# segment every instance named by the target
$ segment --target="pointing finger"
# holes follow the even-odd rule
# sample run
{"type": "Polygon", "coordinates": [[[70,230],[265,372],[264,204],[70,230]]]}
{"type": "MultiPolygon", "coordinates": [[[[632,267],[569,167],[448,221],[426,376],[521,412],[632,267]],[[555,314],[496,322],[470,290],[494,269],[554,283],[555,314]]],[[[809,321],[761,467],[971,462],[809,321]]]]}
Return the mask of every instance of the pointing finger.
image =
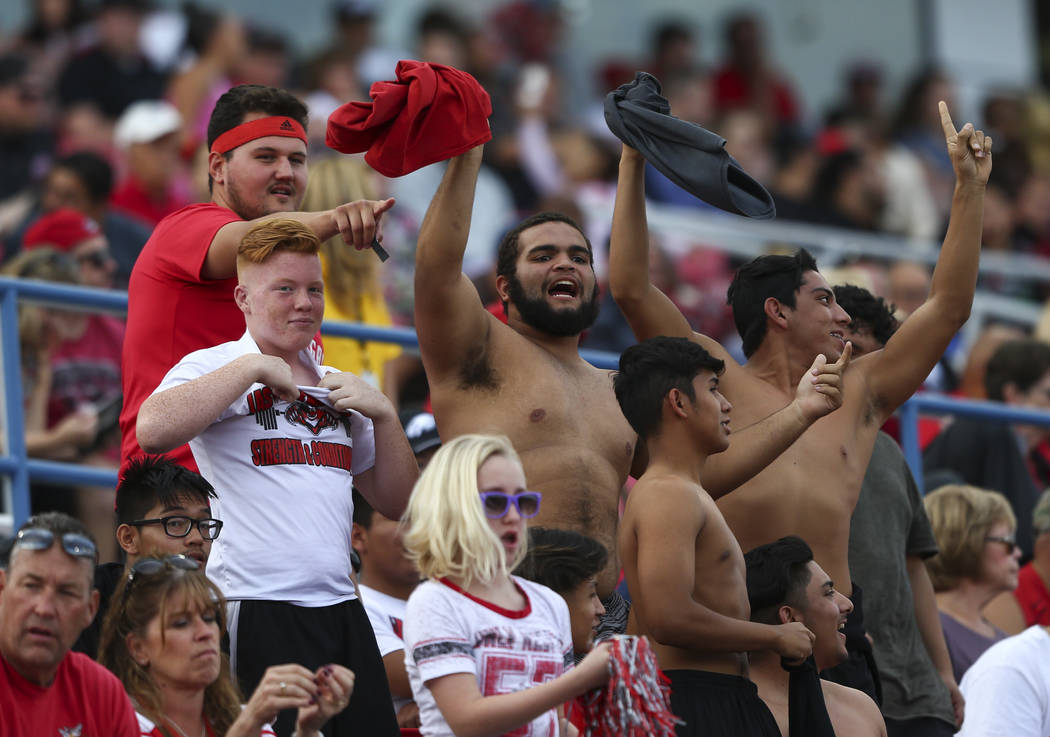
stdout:
{"type": "Polygon", "coordinates": [[[947,105],[944,101],[940,101],[938,105],[942,127],[945,135],[946,139],[950,139],[958,134],[949,113],[947,105]]]}
{"type": "Polygon", "coordinates": [[[849,363],[851,359],[853,347],[851,341],[846,341],[845,347],[834,367],[844,370],[849,363]]]}

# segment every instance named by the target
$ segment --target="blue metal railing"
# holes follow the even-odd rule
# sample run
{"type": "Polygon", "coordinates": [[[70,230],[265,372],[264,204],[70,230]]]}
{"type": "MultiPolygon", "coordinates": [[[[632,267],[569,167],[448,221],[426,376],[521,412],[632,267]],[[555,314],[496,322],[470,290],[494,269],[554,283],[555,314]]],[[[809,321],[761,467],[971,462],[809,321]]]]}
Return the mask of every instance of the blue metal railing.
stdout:
{"type": "MultiPolygon", "coordinates": [[[[79,484],[114,487],[118,477],[115,471],[65,463],[27,458],[26,452],[17,310],[19,300],[35,301],[94,311],[127,312],[127,296],[124,292],[0,277],[0,346],[3,352],[4,416],[6,454],[0,456],[0,474],[11,478],[13,524],[17,526],[29,516],[29,480],[34,480],[61,484],[79,484]]],[[[920,394],[913,397],[900,408],[901,442],[909,465],[922,489],[922,466],[918,435],[918,417],[920,413],[947,414],[1000,421],[1021,422],[1050,427],[1050,412],[1015,409],[996,402],[982,402],[949,398],[942,395],[920,394]]],[[[356,323],[324,321],[322,331],[325,335],[399,344],[415,348],[418,344],[414,330],[404,328],[384,328],[356,323]]],[[[619,359],[616,354],[594,351],[580,351],[585,360],[601,368],[615,368],[619,359]]]]}

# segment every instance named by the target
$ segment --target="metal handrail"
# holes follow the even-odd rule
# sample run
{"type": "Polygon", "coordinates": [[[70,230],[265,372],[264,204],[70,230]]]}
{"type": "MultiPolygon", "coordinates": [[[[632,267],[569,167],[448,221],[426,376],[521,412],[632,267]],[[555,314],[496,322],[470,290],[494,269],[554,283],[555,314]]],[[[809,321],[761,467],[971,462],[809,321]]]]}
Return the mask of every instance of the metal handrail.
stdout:
{"type": "MultiPolygon", "coordinates": [[[[119,291],[0,277],[0,344],[2,351],[6,453],[0,456],[0,475],[10,478],[12,522],[16,526],[29,516],[29,480],[114,487],[118,476],[115,471],[74,464],[28,458],[26,453],[17,311],[18,299],[96,311],[127,312],[127,294],[119,291]]],[[[922,489],[922,466],[917,427],[919,413],[950,414],[1007,422],[1022,422],[1050,427],[1050,412],[1015,409],[996,402],[981,402],[951,398],[933,394],[917,394],[900,407],[901,443],[910,468],[922,489]]],[[[418,346],[415,331],[407,328],[384,328],[358,323],[326,321],[322,324],[322,334],[378,342],[388,342],[410,347],[418,346]]],[[[585,360],[600,368],[616,368],[618,361],[617,354],[595,351],[580,351],[585,360]]]]}
{"type": "MultiPolygon", "coordinates": [[[[10,477],[12,523],[16,527],[30,515],[29,481],[115,487],[117,480],[117,471],[76,464],[28,458],[26,452],[17,310],[17,301],[22,300],[83,310],[127,313],[127,296],[126,292],[6,277],[0,277],[0,329],[3,350],[4,418],[6,453],[0,456],[0,476],[10,477]]],[[[322,334],[378,342],[388,342],[412,348],[419,347],[414,329],[383,327],[351,322],[323,321],[322,334]]],[[[600,368],[616,368],[618,354],[583,349],[580,356],[600,368]]]]}

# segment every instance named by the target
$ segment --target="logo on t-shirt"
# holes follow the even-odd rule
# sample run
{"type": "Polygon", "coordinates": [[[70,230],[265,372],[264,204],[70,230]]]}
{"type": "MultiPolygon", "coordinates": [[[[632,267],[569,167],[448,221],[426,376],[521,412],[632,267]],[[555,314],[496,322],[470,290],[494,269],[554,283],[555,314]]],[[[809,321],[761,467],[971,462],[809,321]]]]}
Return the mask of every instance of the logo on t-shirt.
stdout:
{"type": "MultiPolygon", "coordinates": [[[[250,393],[247,397],[248,410],[265,430],[278,431],[278,416],[283,415],[286,422],[298,428],[306,428],[313,437],[342,428],[347,438],[353,438],[350,414],[333,409],[315,398],[303,392],[282,411],[276,408],[277,398],[270,387],[264,387],[250,393]]],[[[317,440],[302,442],[293,436],[251,440],[252,463],[256,466],[287,465],[307,465],[330,468],[338,468],[352,473],[352,446],[340,443],[317,440]]]]}
{"type": "Polygon", "coordinates": [[[283,414],[287,422],[308,429],[312,435],[317,436],[326,431],[335,429],[342,426],[348,438],[352,436],[350,415],[331,408],[308,394],[300,392],[299,398],[290,403],[283,413],[275,408],[275,404],[278,400],[270,387],[264,387],[250,393],[247,397],[249,412],[255,416],[257,423],[267,430],[278,430],[277,416],[283,414]]]}
{"type": "Polygon", "coordinates": [[[81,723],[73,727],[59,728],[59,737],[81,737],[83,728],[81,723]]]}
{"type": "Polygon", "coordinates": [[[398,638],[402,640],[404,639],[403,630],[403,623],[401,619],[393,616],[389,616],[390,625],[393,631],[398,638]]]}

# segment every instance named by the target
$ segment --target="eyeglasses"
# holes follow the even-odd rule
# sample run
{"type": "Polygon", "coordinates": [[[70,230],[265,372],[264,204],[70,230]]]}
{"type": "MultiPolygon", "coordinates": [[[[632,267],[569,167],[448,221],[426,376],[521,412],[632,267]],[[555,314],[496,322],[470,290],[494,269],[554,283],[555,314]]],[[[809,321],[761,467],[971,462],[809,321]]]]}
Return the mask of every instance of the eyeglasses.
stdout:
{"type": "Polygon", "coordinates": [[[132,526],[140,527],[151,524],[163,524],[166,535],[176,538],[182,538],[188,536],[195,525],[204,540],[213,540],[217,538],[224,523],[220,520],[212,518],[195,519],[181,514],[167,517],[138,520],[128,523],[132,526]]]}
{"type": "MultiPolygon", "coordinates": [[[[18,531],[13,547],[20,547],[37,551],[49,549],[55,542],[56,534],[50,530],[42,528],[28,528],[18,531]]],[[[77,533],[67,532],[59,537],[63,550],[70,556],[95,560],[97,549],[95,543],[85,536],[77,533]]]]}
{"type": "Polygon", "coordinates": [[[76,256],[76,261],[80,264],[87,264],[99,269],[107,267],[113,260],[112,255],[106,250],[99,250],[86,253],[76,256]]]}
{"type": "Polygon", "coordinates": [[[507,513],[512,502],[522,518],[532,518],[538,513],[542,496],[540,492],[532,491],[521,492],[513,495],[497,491],[479,492],[486,517],[493,519],[503,518],[507,513]]]}
{"type": "Polygon", "coordinates": [[[161,558],[154,558],[150,557],[141,559],[133,564],[129,573],[126,590],[128,594],[138,577],[154,575],[166,569],[174,570],[195,571],[200,569],[199,564],[194,560],[180,554],[161,558]]]}
{"type": "Polygon", "coordinates": [[[1006,546],[1007,553],[1012,554],[1018,547],[1014,536],[986,536],[984,539],[985,542],[989,542],[1000,543],[1006,546]]]}

